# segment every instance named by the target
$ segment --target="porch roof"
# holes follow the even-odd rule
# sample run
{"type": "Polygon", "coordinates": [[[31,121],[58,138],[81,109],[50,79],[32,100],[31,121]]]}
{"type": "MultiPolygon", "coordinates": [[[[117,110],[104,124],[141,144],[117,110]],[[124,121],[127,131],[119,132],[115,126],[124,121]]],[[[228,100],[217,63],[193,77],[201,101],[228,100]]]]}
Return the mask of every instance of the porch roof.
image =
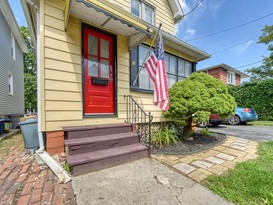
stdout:
{"type": "MultiPolygon", "coordinates": [[[[67,26],[68,19],[70,14],[79,18],[85,21],[99,26],[104,29],[108,30],[112,32],[126,36],[129,38],[128,46],[130,50],[142,43],[147,39],[152,37],[156,32],[158,28],[133,15],[133,14],[114,4],[109,1],[95,0],[71,0],[67,2],[67,6],[65,14],[66,24],[67,26]]],[[[168,46],[184,53],[192,57],[196,63],[197,62],[211,57],[211,55],[181,40],[169,33],[163,31],[163,35],[164,45],[168,46]]]]}

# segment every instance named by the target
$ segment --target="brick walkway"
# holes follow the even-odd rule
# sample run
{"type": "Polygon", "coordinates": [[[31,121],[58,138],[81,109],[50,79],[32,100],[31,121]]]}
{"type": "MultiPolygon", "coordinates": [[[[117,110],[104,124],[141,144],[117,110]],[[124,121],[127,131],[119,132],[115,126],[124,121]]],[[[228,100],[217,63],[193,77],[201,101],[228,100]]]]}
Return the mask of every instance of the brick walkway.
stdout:
{"type": "Polygon", "coordinates": [[[199,183],[209,175],[213,174],[220,175],[227,171],[227,170],[235,168],[236,163],[246,161],[257,157],[256,151],[257,151],[258,142],[229,136],[224,143],[215,147],[211,149],[193,154],[187,155],[153,155],[156,159],[172,167],[178,171],[186,175],[199,183]]]}
{"type": "Polygon", "coordinates": [[[64,184],[58,184],[58,180],[49,168],[40,168],[37,164],[35,159],[35,155],[27,154],[23,149],[21,144],[16,147],[12,147],[8,155],[0,155],[0,204],[12,204],[25,205],[29,204],[33,205],[44,204],[57,204],[55,205],[70,204],[68,205],[76,204],[75,199],[74,193],[71,182],[64,184]]]}

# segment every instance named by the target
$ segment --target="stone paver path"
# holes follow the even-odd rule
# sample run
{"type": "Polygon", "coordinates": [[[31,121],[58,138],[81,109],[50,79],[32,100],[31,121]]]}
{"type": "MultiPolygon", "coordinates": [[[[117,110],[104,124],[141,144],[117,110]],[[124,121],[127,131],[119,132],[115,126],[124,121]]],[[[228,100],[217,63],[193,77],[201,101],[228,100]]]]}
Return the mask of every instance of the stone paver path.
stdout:
{"type": "Polygon", "coordinates": [[[71,205],[76,204],[75,199],[74,193],[71,182],[64,184],[58,184],[58,180],[49,168],[40,168],[37,164],[35,159],[35,155],[26,153],[23,149],[21,144],[11,148],[8,155],[0,155],[0,204],[12,204],[25,205],[32,204],[30,205],[47,204],[54,204],[58,205],[67,204],[71,205]]]}
{"type": "Polygon", "coordinates": [[[202,181],[208,176],[212,174],[222,175],[226,171],[235,167],[236,163],[246,161],[257,157],[256,151],[257,151],[258,142],[239,138],[231,136],[228,136],[224,143],[215,147],[211,149],[193,154],[187,155],[153,155],[156,159],[172,167],[198,182],[202,181]]]}

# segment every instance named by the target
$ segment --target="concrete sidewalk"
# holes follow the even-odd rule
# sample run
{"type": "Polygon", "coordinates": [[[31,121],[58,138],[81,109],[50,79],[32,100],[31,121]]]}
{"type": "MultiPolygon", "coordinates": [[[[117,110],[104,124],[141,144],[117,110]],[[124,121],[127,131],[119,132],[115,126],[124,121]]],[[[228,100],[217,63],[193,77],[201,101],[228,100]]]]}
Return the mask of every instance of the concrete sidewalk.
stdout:
{"type": "Polygon", "coordinates": [[[125,205],[134,204],[153,204],[158,205],[165,204],[202,205],[225,205],[230,204],[208,189],[188,178],[176,172],[155,160],[146,158],[146,159],[141,160],[111,168],[74,177],[72,183],[76,197],[77,203],[85,205],[88,204],[104,204],[102,205],[113,204],[125,205]]]}

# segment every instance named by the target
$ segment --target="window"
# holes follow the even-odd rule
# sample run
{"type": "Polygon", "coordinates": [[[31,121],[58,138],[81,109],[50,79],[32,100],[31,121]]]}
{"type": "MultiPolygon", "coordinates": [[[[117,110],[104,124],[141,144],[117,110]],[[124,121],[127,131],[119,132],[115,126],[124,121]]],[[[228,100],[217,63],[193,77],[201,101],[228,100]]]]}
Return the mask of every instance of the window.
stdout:
{"type": "Polygon", "coordinates": [[[235,85],[235,73],[233,72],[227,71],[227,83],[230,84],[235,85]]]}
{"type": "Polygon", "coordinates": [[[13,76],[9,71],[8,73],[8,93],[11,95],[13,95],[13,76]]]}
{"type": "Polygon", "coordinates": [[[13,34],[11,31],[11,53],[14,60],[15,60],[15,39],[13,34]]]}
{"type": "Polygon", "coordinates": [[[138,0],[131,0],[131,13],[151,24],[154,25],[155,23],[155,15],[154,8],[153,8],[142,1],[138,0]]]}
{"type": "MultiPolygon", "coordinates": [[[[130,61],[131,65],[131,88],[146,91],[153,91],[154,89],[154,85],[148,74],[148,73],[145,67],[142,68],[139,74],[139,76],[137,80],[135,86],[133,81],[135,80],[136,76],[142,65],[148,51],[149,47],[145,45],[140,45],[132,50],[131,53],[131,57],[130,61]]],[[[192,63],[184,60],[180,58],[165,52],[164,56],[165,58],[165,62],[167,75],[168,87],[170,88],[175,83],[183,80],[187,77],[192,73],[192,63]]]]}

